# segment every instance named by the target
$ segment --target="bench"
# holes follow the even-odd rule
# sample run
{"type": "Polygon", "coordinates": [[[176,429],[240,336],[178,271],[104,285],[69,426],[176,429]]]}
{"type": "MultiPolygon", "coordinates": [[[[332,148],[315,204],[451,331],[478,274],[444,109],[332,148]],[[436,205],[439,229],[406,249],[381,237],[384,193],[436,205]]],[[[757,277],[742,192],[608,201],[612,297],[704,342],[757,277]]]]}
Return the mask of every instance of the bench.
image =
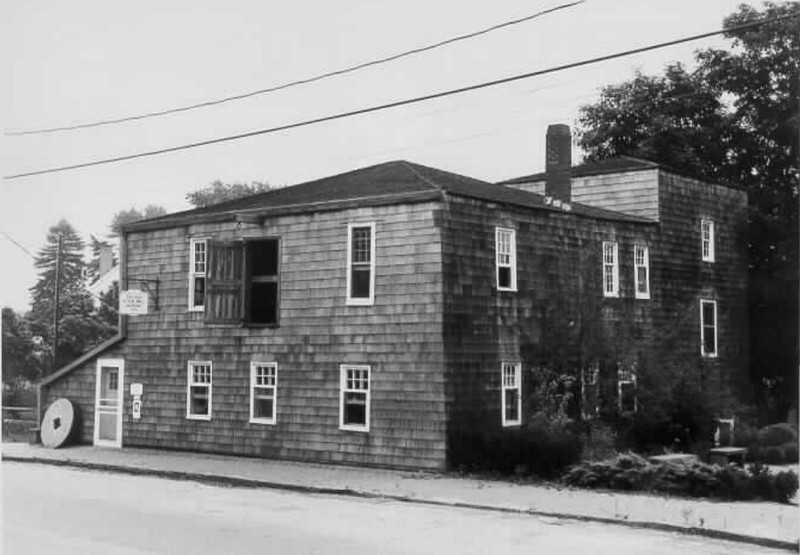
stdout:
{"type": "Polygon", "coordinates": [[[748,450],[747,448],[741,447],[716,447],[709,450],[709,463],[724,466],[733,463],[743,466],[748,450]]]}

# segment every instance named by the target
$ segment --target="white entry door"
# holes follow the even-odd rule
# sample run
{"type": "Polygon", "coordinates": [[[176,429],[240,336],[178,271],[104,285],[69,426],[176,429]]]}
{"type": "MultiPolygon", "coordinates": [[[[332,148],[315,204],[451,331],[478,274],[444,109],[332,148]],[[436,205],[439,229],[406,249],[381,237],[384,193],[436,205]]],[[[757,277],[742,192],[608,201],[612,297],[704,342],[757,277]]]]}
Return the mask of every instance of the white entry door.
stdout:
{"type": "Polygon", "coordinates": [[[95,415],[94,428],[94,445],[121,447],[123,398],[124,364],[123,359],[99,359],[97,363],[95,415]]]}

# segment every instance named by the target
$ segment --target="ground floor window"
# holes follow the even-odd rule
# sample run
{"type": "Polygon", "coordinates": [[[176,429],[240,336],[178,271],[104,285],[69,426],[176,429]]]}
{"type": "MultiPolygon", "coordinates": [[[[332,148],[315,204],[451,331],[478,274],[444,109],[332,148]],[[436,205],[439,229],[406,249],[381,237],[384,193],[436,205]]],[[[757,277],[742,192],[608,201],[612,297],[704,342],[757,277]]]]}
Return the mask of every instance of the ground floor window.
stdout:
{"type": "Polygon", "coordinates": [[[370,415],[370,366],[361,366],[341,365],[340,370],[340,428],[344,430],[363,431],[369,431],[370,415]]]}
{"type": "Polygon", "coordinates": [[[277,363],[265,363],[253,362],[251,365],[251,383],[250,400],[251,412],[250,421],[254,423],[274,424],[276,420],[277,376],[278,368],[277,363]]]}
{"type": "Polygon", "coordinates": [[[212,401],[212,363],[209,361],[189,361],[188,365],[187,396],[187,418],[207,420],[211,419],[212,401]]]}
{"type": "Polygon", "coordinates": [[[599,413],[599,362],[595,362],[588,367],[581,369],[581,403],[582,417],[586,420],[594,418],[599,413]]]}
{"type": "Polygon", "coordinates": [[[501,375],[502,385],[502,426],[520,425],[521,421],[521,364],[504,362],[502,365],[501,375]]]}
{"type": "Polygon", "coordinates": [[[618,407],[620,412],[636,412],[637,408],[636,389],[636,373],[635,366],[626,366],[619,362],[618,367],[618,407]]]}

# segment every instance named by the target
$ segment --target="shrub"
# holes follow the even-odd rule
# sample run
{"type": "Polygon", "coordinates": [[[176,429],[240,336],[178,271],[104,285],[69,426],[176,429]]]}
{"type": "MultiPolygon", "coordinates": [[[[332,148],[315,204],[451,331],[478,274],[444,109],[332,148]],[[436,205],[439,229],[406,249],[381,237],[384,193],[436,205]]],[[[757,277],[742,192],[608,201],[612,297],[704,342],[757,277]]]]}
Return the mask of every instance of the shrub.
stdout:
{"type": "Polygon", "coordinates": [[[758,433],[758,439],[759,443],[767,447],[774,446],[779,446],[788,443],[795,443],[799,440],[797,432],[790,424],[782,423],[767,426],[761,429],[758,433]]]}
{"type": "Polygon", "coordinates": [[[550,478],[559,474],[567,467],[579,461],[581,456],[582,446],[576,425],[572,423],[555,423],[543,418],[534,418],[533,422],[523,429],[505,431],[493,434],[459,434],[451,437],[452,452],[451,458],[455,464],[475,470],[500,472],[509,475],[513,474],[520,475],[529,472],[541,477],[550,478]]]}
{"type": "Polygon", "coordinates": [[[795,443],[788,443],[783,446],[784,458],[784,462],[788,464],[798,463],[799,461],[798,445],[795,443]]]}
{"type": "Polygon", "coordinates": [[[779,465],[784,464],[785,460],[784,457],[784,453],[782,448],[778,446],[771,446],[764,448],[761,454],[761,459],[765,464],[779,465]]]}
{"type": "Polygon", "coordinates": [[[760,499],[772,501],[787,502],[794,496],[798,488],[797,476],[792,472],[783,472],[773,475],[761,464],[750,465],[747,470],[732,465],[721,467],[697,462],[684,464],[653,463],[637,455],[625,454],[606,461],[582,463],[573,467],[563,476],[562,481],[568,485],[581,487],[647,491],[694,497],[711,497],[733,500],[745,500],[760,499]]]}

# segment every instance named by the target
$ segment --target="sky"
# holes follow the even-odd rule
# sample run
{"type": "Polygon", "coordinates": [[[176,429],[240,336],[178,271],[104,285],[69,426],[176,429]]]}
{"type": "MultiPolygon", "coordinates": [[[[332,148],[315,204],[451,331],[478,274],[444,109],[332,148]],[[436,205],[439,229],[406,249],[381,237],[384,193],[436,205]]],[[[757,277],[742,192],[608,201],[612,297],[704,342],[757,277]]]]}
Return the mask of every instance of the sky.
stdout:
{"type": "MultiPolygon", "coordinates": [[[[3,176],[146,151],[252,131],[488,81],[719,29],[742,0],[592,0],[527,22],[390,63],[248,99],[167,116],[67,132],[7,137],[9,131],[55,127],[140,114],[262,89],[387,56],[533,14],[561,4],[562,0],[449,0],[237,1],[186,0],[122,2],[90,0],[12,2],[0,0],[0,130],[0,168],[3,176]]],[[[405,107],[148,158],[0,182],[0,305],[27,311],[36,274],[31,257],[44,245],[48,228],[64,217],[88,242],[89,234],[105,238],[114,212],[156,203],[171,212],[190,208],[185,195],[218,179],[228,182],[266,181],[275,186],[290,185],[390,160],[404,159],[493,182],[543,170],[544,134],[549,123],[575,124],[580,106],[594,102],[603,86],[629,80],[636,70],[658,75],[667,63],[679,61],[692,68],[694,50],[710,47],[728,48],[730,42],[717,37],[405,107]]]]}

